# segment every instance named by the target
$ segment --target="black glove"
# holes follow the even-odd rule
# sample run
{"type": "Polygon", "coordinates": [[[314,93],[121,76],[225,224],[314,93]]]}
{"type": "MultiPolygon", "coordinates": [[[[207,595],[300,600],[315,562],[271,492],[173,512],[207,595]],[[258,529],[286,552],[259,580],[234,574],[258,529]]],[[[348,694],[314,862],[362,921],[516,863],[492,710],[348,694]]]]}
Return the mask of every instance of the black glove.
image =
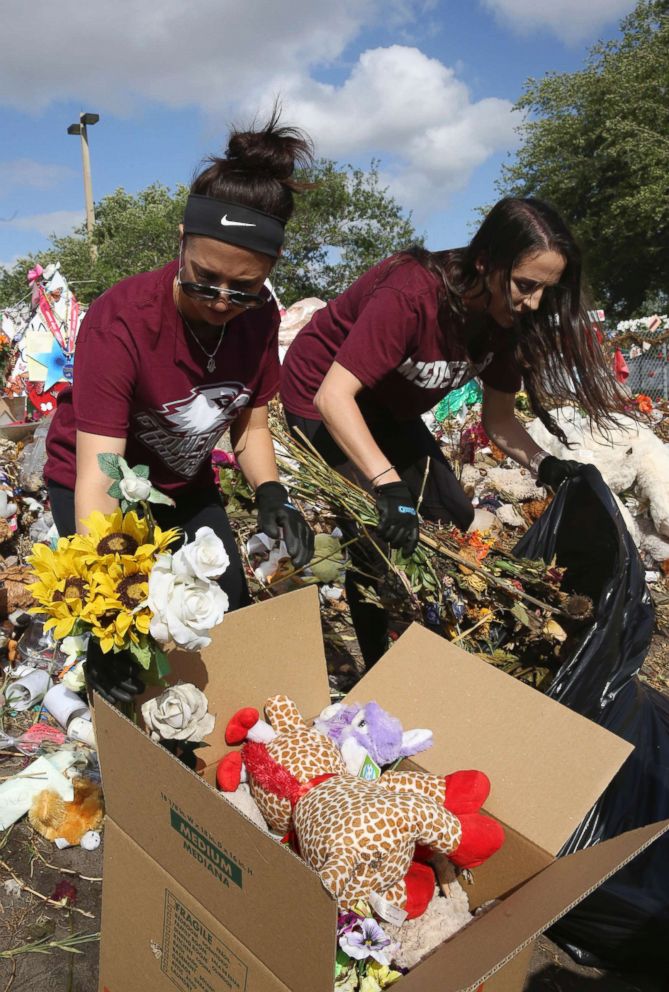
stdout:
{"type": "Polygon", "coordinates": [[[411,555],[417,546],[419,535],[418,517],[410,491],[403,482],[392,482],[375,487],[376,501],[379,516],[378,533],[392,548],[401,549],[406,556],[411,555]]]}
{"type": "Polygon", "coordinates": [[[281,527],[286,547],[295,568],[300,568],[309,563],[313,557],[314,547],[314,534],[304,517],[289,501],[288,493],[284,486],[275,481],[269,481],[261,484],[256,490],[255,497],[258,514],[258,528],[274,540],[280,538],[281,527]]]}
{"type": "Polygon", "coordinates": [[[145,686],[139,675],[141,668],[126,651],[103,653],[96,642],[90,639],[84,669],[86,685],[89,692],[96,691],[108,702],[115,704],[119,702],[131,702],[135,696],[143,692],[145,686]]]}
{"type": "Polygon", "coordinates": [[[540,462],[538,469],[537,476],[538,483],[550,488],[556,492],[563,481],[579,476],[582,472],[584,468],[584,464],[573,460],[560,459],[554,456],[549,455],[540,462]]]}

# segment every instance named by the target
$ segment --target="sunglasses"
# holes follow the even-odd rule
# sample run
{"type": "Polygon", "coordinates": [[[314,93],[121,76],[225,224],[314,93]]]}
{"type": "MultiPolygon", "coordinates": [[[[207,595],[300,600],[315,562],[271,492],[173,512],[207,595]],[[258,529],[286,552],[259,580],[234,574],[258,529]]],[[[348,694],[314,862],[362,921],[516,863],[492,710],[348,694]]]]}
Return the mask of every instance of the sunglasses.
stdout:
{"type": "Polygon", "coordinates": [[[246,309],[258,309],[264,306],[270,297],[257,294],[223,288],[193,281],[182,281],[181,276],[183,269],[183,259],[180,251],[180,265],[176,283],[183,291],[186,296],[201,301],[216,302],[223,296],[231,305],[246,309]]]}

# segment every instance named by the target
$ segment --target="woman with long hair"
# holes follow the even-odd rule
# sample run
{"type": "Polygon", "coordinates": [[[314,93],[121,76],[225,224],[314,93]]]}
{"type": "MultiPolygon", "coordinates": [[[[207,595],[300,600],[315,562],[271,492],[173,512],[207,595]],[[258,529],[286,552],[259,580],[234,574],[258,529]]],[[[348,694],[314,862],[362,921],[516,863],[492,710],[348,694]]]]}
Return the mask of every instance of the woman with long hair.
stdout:
{"type": "MultiPolygon", "coordinates": [[[[422,516],[467,529],[473,520],[473,508],[420,415],[434,407],[446,394],[478,375],[483,385],[482,420],[488,435],[501,449],[552,489],[581,470],[579,462],[552,457],[535,443],[515,415],[515,395],[523,385],[532,408],[550,432],[565,440],[549,408],[568,402],[579,404],[599,426],[605,426],[626,399],[609,371],[601,346],[590,328],[583,300],[580,252],[566,224],[551,206],[535,198],[505,198],[492,207],[468,247],[437,252],[416,248],[387,259],[364,274],[352,286],[315,315],[292,343],[283,365],[281,395],[292,432],[306,436],[332,466],[374,494],[379,512],[379,537],[410,555],[418,542],[418,499],[422,516]]],[[[368,584],[360,551],[355,552],[347,580],[347,594],[363,657],[368,668],[385,651],[388,619],[378,607],[363,602],[358,586],[368,584]]]]}
{"type": "MultiPolygon", "coordinates": [[[[268,422],[267,405],[279,387],[278,308],[265,284],[280,254],[286,225],[294,209],[294,194],[301,189],[293,170],[312,161],[311,144],[300,130],[280,125],[277,110],[263,128],[232,131],[224,157],[211,157],[192,183],[179,233],[178,258],[158,270],[134,275],[109,288],[88,310],[78,336],[72,387],[62,391],[48,435],[45,473],[54,520],[60,535],[74,534],[94,510],[112,512],[118,502],[107,494],[110,483],[98,464],[98,454],[109,452],[123,456],[130,465],[147,464],[152,484],[174,500],[174,506],[156,505],[155,514],[161,528],[181,527],[189,538],[206,525],[222,539],[230,564],[220,580],[232,611],[250,601],[242,564],[213,472],[210,453],[225,430],[229,428],[232,447],[244,475],[255,491],[259,528],[274,538],[283,535],[289,553],[298,568],[310,560],[313,549],[313,533],[280,484],[268,422]]],[[[124,678],[108,658],[101,690],[113,695],[114,682],[124,678]]]]}

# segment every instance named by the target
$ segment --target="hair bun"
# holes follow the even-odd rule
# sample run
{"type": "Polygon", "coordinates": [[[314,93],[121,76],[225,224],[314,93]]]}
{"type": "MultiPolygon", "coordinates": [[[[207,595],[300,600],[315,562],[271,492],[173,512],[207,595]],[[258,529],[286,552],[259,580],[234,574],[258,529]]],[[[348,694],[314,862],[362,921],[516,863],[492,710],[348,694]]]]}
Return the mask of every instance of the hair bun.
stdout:
{"type": "Polygon", "coordinates": [[[300,129],[288,126],[279,126],[279,108],[275,108],[271,118],[265,126],[257,130],[236,130],[231,133],[226,154],[226,161],[236,170],[260,174],[281,181],[290,180],[297,165],[308,166],[312,160],[312,146],[310,141],[300,129]]]}
{"type": "Polygon", "coordinates": [[[297,166],[307,169],[313,164],[313,147],[310,139],[300,128],[279,125],[280,106],[276,104],[268,122],[263,126],[232,129],[225,157],[211,156],[207,158],[205,168],[193,177],[190,192],[229,202],[236,202],[265,212],[286,222],[292,214],[294,207],[294,194],[312,188],[312,183],[292,178],[297,166]]]}

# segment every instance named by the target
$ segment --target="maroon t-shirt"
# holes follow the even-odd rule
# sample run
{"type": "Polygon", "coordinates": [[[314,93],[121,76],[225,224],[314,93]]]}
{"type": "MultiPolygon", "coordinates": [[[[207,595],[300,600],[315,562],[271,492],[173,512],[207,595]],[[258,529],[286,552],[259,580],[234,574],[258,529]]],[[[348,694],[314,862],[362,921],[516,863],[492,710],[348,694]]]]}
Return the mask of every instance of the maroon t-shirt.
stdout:
{"type": "Polygon", "coordinates": [[[411,419],[433,408],[447,393],[477,376],[486,384],[499,391],[516,393],[523,382],[513,355],[513,342],[509,332],[485,317],[476,339],[475,358],[464,348],[455,332],[455,316],[451,328],[440,326],[438,318],[438,279],[414,259],[399,260],[393,257],[372,268],[323,309],[318,310],[293,341],[285,358],[281,375],[281,398],[287,410],[302,417],[320,419],[312,400],[334,360],[364,383],[362,400],[390,411],[397,420],[411,419]]]}
{"type": "Polygon", "coordinates": [[[173,281],[179,264],[175,261],[158,270],[133,276],[112,287],[93,303],[82,322],[76,346],[73,385],[61,392],[47,439],[47,459],[44,472],[46,479],[74,489],[76,474],[76,431],[127,439],[125,458],[130,465],[148,464],[153,485],[167,492],[209,485],[214,480],[209,456],[221,434],[244,408],[264,406],[276,393],[279,381],[278,332],[279,312],[273,299],[260,310],[242,313],[230,320],[216,356],[215,371],[207,372],[207,358],[185,328],[173,301],[173,281]]]}

